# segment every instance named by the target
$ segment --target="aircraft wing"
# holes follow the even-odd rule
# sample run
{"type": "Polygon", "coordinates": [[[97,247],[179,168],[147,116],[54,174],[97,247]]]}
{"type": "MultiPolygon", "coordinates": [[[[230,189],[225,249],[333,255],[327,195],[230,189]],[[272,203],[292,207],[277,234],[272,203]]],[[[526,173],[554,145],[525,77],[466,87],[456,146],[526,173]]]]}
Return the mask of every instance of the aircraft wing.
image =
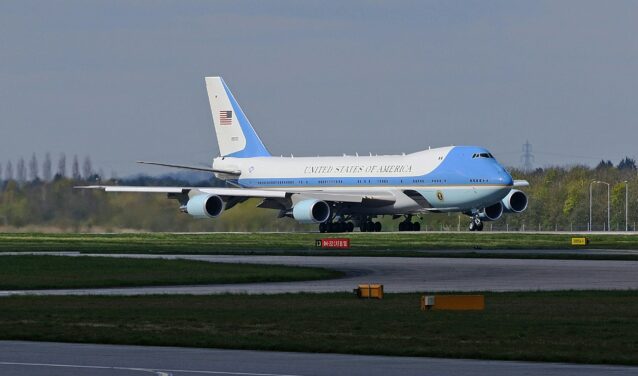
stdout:
{"type": "Polygon", "coordinates": [[[394,203],[396,199],[394,195],[390,192],[376,192],[372,194],[349,192],[321,191],[272,190],[243,188],[194,187],[160,187],[138,186],[117,186],[94,185],[90,186],[77,186],[76,189],[98,189],[110,192],[149,193],[186,194],[194,190],[202,193],[228,197],[255,198],[263,198],[284,199],[298,196],[303,199],[310,198],[333,202],[362,203],[373,203],[379,205],[383,204],[388,205],[394,203]]]}
{"type": "Polygon", "coordinates": [[[375,192],[372,194],[369,193],[328,191],[301,191],[297,192],[291,192],[291,195],[298,195],[304,198],[312,198],[325,201],[337,202],[356,203],[386,205],[391,205],[396,201],[396,197],[390,192],[375,192]]]}
{"type": "Polygon", "coordinates": [[[525,187],[529,186],[529,182],[526,180],[514,180],[513,185],[515,187],[525,187]]]}
{"type": "Polygon", "coordinates": [[[77,186],[76,189],[100,189],[109,192],[121,192],[144,193],[181,193],[186,194],[193,190],[208,194],[212,194],[222,196],[245,197],[276,198],[286,198],[287,192],[283,191],[252,189],[228,188],[204,187],[161,187],[139,186],[108,186],[95,185],[91,186],[77,186]]]}

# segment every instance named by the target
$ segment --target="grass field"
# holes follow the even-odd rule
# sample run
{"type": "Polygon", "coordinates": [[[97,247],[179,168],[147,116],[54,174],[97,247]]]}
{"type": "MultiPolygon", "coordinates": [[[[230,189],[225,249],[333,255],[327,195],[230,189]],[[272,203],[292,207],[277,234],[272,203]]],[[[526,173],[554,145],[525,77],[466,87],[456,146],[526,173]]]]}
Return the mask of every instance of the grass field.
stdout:
{"type": "Polygon", "coordinates": [[[550,361],[591,363],[638,364],[638,291],[625,292],[554,292],[486,293],[486,310],[481,312],[419,311],[419,294],[388,294],[384,300],[360,300],[349,294],[246,296],[153,296],[131,297],[8,297],[0,298],[0,339],[178,346],[344,353],[550,361]]]}
{"type": "Polygon", "coordinates": [[[78,288],[118,287],[173,285],[221,284],[228,283],[270,282],[327,279],[342,276],[341,272],[318,268],[292,267],[287,266],[213,263],[203,261],[120,258],[100,257],[80,257],[34,256],[0,256],[0,290],[29,289],[78,288]]]}
{"type": "MultiPolygon", "coordinates": [[[[195,234],[152,233],[134,234],[0,234],[0,252],[45,251],[68,251],[109,253],[126,252],[145,253],[234,254],[315,254],[433,256],[447,255],[458,257],[513,257],[509,255],[476,254],[472,252],[478,248],[485,250],[507,249],[511,250],[544,249],[566,250],[572,248],[570,242],[572,235],[564,234],[486,233],[368,233],[330,234],[288,233],[217,233],[195,234]],[[315,240],[323,237],[346,237],[351,239],[352,249],[343,251],[323,250],[315,248],[315,240]],[[453,254],[445,254],[445,250],[467,250],[467,253],[453,254]],[[437,250],[437,253],[423,254],[420,250],[437,250]]],[[[594,235],[589,236],[591,241],[587,248],[592,249],[638,249],[638,235],[594,235]]],[[[557,255],[543,255],[539,257],[584,258],[601,257],[588,255],[560,255],[559,251],[557,255]]],[[[638,259],[638,255],[606,255],[602,258],[638,259]]],[[[514,257],[538,257],[540,256],[520,254],[514,257]]]]}

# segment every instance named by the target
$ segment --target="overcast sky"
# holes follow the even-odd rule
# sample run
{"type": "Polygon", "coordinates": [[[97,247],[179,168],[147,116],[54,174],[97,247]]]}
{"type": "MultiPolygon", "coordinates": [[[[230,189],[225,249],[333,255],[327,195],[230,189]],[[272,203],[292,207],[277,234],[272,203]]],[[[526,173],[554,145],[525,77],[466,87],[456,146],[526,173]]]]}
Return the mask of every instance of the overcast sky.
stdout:
{"type": "Polygon", "coordinates": [[[222,75],[272,154],[323,155],[347,153],[401,153],[439,146],[468,144],[488,147],[501,162],[519,167],[522,144],[528,139],[535,149],[535,166],[582,163],[592,165],[602,158],[616,162],[624,156],[638,156],[638,1],[368,1],[27,1],[0,1],[0,163],[44,152],[91,155],[95,166],[124,175],[136,172],[156,173],[166,171],[134,164],[139,159],[192,164],[209,163],[218,152],[203,80],[206,75],[222,75]]]}

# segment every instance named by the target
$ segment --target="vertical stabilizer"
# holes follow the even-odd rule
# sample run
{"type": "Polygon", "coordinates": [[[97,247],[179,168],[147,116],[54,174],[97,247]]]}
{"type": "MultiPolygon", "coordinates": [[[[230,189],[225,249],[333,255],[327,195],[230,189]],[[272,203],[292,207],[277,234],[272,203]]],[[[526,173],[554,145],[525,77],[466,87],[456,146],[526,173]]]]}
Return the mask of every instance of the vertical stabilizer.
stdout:
{"type": "Polygon", "coordinates": [[[217,139],[221,156],[237,157],[242,158],[271,156],[256,133],[234,97],[221,77],[206,77],[205,80],[217,139]]]}

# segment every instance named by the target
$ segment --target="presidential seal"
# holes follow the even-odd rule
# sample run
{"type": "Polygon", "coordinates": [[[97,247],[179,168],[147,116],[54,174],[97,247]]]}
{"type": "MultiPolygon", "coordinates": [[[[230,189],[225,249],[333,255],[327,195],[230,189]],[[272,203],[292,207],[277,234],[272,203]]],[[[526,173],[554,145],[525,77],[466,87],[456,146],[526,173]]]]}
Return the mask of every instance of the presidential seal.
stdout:
{"type": "Polygon", "coordinates": [[[436,195],[438,199],[438,200],[442,201],[444,200],[444,196],[442,191],[437,191],[436,195]]]}

